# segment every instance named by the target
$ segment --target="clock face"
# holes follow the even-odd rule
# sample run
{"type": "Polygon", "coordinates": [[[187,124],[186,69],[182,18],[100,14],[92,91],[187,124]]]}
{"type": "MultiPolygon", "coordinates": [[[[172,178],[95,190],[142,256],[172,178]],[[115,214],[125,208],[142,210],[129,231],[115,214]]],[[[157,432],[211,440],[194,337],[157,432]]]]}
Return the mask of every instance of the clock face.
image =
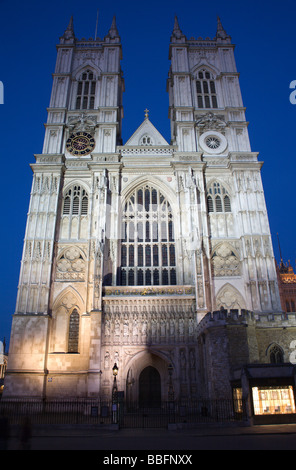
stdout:
{"type": "Polygon", "coordinates": [[[88,132],[78,132],[76,133],[71,135],[68,139],[66,143],[66,147],[69,152],[73,155],[78,156],[83,156],[88,154],[94,149],[95,145],[95,140],[92,135],[87,133],[88,132]]]}

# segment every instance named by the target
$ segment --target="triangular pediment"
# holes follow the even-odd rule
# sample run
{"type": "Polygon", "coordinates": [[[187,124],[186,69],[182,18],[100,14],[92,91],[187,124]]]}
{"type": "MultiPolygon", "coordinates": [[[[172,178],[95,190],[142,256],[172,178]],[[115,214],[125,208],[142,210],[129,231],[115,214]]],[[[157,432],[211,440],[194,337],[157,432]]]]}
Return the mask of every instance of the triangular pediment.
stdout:
{"type": "Polygon", "coordinates": [[[125,146],[142,146],[146,147],[151,146],[165,146],[169,145],[169,144],[151,122],[148,117],[143,122],[134,133],[126,143],[125,146]]]}

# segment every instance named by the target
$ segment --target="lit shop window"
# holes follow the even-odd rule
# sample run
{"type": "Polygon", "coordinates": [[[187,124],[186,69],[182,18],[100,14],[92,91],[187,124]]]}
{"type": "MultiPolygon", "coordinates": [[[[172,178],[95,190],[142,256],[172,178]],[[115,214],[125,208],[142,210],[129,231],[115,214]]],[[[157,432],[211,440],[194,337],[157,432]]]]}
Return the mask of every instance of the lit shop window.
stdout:
{"type": "Polygon", "coordinates": [[[286,414],[295,413],[295,406],[293,388],[292,386],[279,386],[277,387],[253,387],[252,391],[254,410],[255,415],[263,415],[286,414]]]}

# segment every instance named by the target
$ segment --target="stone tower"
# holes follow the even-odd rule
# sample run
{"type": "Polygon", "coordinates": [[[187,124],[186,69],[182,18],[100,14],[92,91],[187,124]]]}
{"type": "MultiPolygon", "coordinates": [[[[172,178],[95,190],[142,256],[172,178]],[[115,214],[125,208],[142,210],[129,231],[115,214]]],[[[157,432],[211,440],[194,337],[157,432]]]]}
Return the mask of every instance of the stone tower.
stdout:
{"type": "Polygon", "coordinates": [[[197,397],[205,388],[198,373],[200,361],[197,345],[199,324],[207,312],[220,309],[251,310],[257,314],[281,311],[273,251],[257,153],[251,150],[232,44],[219,19],[216,36],[212,39],[186,39],[176,18],[169,48],[171,64],[167,85],[172,142],[167,142],[151,122],[146,109],[143,122],[124,145],[121,140],[123,78],[120,64],[122,51],[115,18],[105,39],[79,40],[75,37],[72,18],[57,47],[57,58],[42,155],[35,155],[36,161],[32,166],[33,182],[23,252],[16,310],[13,320],[5,395],[97,397],[111,397],[113,363],[119,366],[118,386],[125,394],[126,401],[139,401],[144,404],[168,399],[168,392],[175,397],[197,397]]]}

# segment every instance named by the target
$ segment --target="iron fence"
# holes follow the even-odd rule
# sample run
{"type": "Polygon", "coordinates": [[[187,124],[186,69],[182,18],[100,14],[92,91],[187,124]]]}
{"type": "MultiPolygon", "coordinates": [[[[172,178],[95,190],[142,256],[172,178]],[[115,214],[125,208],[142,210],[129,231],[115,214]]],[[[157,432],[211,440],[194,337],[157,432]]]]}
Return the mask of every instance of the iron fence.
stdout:
{"type": "Polygon", "coordinates": [[[29,418],[31,425],[108,425],[116,423],[122,428],[166,428],[169,424],[188,423],[218,423],[241,422],[246,419],[246,412],[245,403],[241,400],[224,399],[220,400],[198,400],[171,402],[164,402],[156,407],[143,407],[137,402],[126,403],[120,400],[116,405],[111,401],[86,399],[40,400],[30,398],[26,399],[14,399],[10,398],[0,400],[0,416],[5,416],[9,421],[11,425],[21,425],[25,419],[29,418]]]}

